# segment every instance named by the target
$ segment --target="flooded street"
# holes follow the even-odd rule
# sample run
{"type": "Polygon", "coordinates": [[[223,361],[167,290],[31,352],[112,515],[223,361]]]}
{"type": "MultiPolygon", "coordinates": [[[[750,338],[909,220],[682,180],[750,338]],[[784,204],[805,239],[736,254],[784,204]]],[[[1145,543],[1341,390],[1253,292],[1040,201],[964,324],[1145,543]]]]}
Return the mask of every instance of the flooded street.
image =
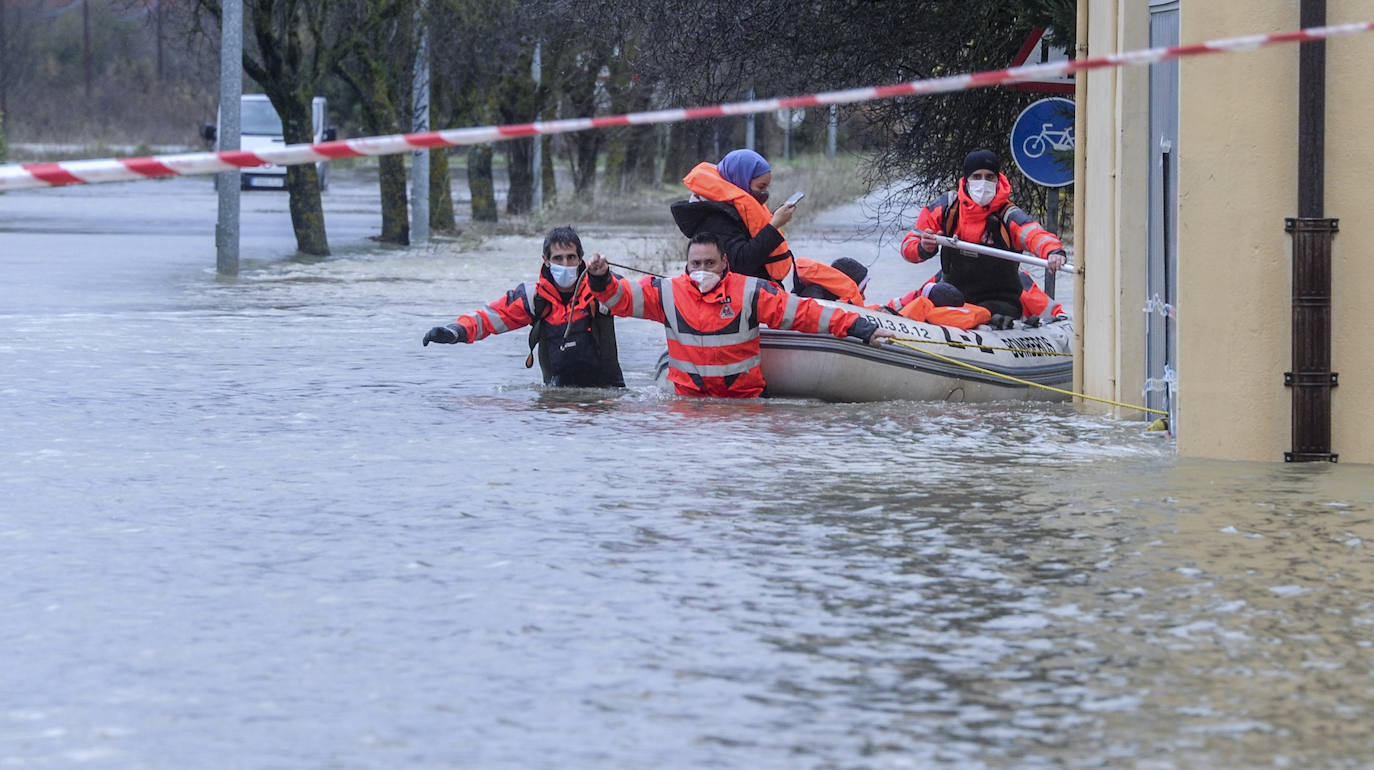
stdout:
{"type": "MultiPolygon", "coordinates": [[[[1256,464],[1179,460],[1170,439],[1135,422],[1080,414],[1071,405],[687,401],[658,391],[652,378],[664,331],[645,320],[617,323],[626,390],[542,389],[522,331],[470,345],[420,347],[421,335],[535,275],[540,238],[507,235],[444,241],[416,250],[376,248],[375,190],[337,176],[325,198],[333,258],[295,260],[283,194],[245,193],[243,272],[235,279],[214,276],[214,194],[205,178],[0,194],[0,494],[0,767],[7,768],[1002,768],[1371,768],[1374,760],[1374,476],[1368,466],[1256,464]]],[[[799,222],[793,248],[876,261],[871,299],[887,300],[930,274],[873,241],[843,244],[844,223],[819,216],[811,232],[799,222]]],[[[664,234],[578,224],[586,249],[629,260],[664,234]]]]}

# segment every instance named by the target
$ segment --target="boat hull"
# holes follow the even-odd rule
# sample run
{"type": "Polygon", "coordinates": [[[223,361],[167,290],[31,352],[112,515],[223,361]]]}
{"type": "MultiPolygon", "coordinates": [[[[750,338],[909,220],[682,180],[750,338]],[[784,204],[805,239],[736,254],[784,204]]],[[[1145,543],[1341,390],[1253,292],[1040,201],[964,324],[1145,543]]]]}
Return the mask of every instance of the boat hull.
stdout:
{"type": "MultiPolygon", "coordinates": [[[[895,400],[978,402],[1006,400],[1068,401],[1068,393],[1048,390],[1036,385],[1070,391],[1074,367],[1069,355],[1073,337],[1072,320],[1063,319],[1028,328],[999,331],[959,329],[911,321],[902,317],[837,303],[829,303],[871,318],[907,343],[872,347],[851,338],[840,339],[825,335],[760,328],[761,363],[769,397],[810,398],[834,402],[861,402],[895,400]]],[[[666,352],[659,362],[659,383],[671,389],[666,380],[666,352]]]]}

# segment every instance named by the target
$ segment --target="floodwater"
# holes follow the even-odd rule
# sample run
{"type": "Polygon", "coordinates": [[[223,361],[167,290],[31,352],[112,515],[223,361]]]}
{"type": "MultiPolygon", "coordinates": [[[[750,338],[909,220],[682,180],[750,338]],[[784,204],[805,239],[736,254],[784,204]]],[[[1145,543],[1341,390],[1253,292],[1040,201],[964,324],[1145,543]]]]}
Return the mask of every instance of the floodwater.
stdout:
{"type": "MultiPolygon", "coordinates": [[[[650,380],[663,332],[643,320],[619,323],[625,391],[542,389],[520,332],[469,346],[420,346],[423,331],[491,299],[534,272],[538,240],[508,235],[405,251],[366,246],[368,193],[337,181],[327,200],[336,257],[295,261],[280,198],[246,194],[244,272],[234,280],[213,275],[213,193],[198,179],[0,195],[0,494],[0,768],[1141,768],[1366,768],[1374,766],[1374,486],[1367,466],[1187,462],[1143,423],[1077,414],[1070,405],[685,401],[659,392],[650,380]]],[[[816,253],[850,248],[875,256],[879,299],[921,278],[888,248],[838,244],[812,232],[816,253]]],[[[585,246],[616,258],[652,242],[642,234],[583,226],[585,246]]]]}

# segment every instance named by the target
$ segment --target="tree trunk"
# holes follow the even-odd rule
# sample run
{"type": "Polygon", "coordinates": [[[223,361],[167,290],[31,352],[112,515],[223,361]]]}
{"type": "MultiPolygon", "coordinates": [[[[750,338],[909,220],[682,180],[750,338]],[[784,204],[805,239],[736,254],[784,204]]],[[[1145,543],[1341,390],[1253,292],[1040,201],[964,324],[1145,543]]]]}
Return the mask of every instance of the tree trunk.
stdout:
{"type": "MultiPolygon", "coordinates": [[[[319,256],[329,255],[317,168],[313,163],[287,166],[286,185],[289,197],[289,207],[298,250],[302,253],[319,256]]],[[[283,138],[286,144],[310,143],[314,140],[309,96],[303,99],[293,98],[285,100],[271,99],[283,121],[283,138]]]]}
{"type": "Polygon", "coordinates": [[[570,135],[575,195],[590,202],[594,199],[595,188],[597,179],[597,164],[604,136],[602,131],[583,131],[570,135]]]}
{"type": "Polygon", "coordinates": [[[554,160],[552,150],[552,144],[548,137],[541,136],[536,139],[542,142],[541,163],[540,174],[543,187],[543,200],[545,205],[549,205],[557,199],[557,191],[554,160]]]}
{"type": "Polygon", "coordinates": [[[516,215],[530,213],[533,203],[533,177],[531,172],[532,140],[528,138],[504,142],[508,161],[509,189],[507,203],[507,215],[516,215]]]}
{"type": "MultiPolygon", "coordinates": [[[[359,49],[352,58],[339,63],[338,72],[358,97],[364,131],[373,136],[388,135],[402,132],[397,105],[399,98],[394,78],[388,76],[388,63],[378,57],[383,54],[380,47],[359,49]]],[[[408,190],[404,155],[395,154],[379,156],[379,189],[382,220],[379,241],[409,246],[408,190]]]]}
{"type": "Polygon", "coordinates": [[[655,134],[652,126],[636,126],[628,129],[630,135],[627,143],[624,170],[628,187],[635,188],[646,186],[653,183],[655,172],[655,134]]]}
{"type": "Polygon", "coordinates": [[[473,145],[468,152],[468,181],[471,200],[473,221],[497,222],[497,209],[492,171],[492,149],[490,145],[473,145]]]}
{"type": "Polygon", "coordinates": [[[456,218],[453,202],[448,150],[440,148],[431,151],[429,169],[430,167],[430,227],[432,231],[443,233],[452,233],[457,231],[456,218]]]}
{"type": "MultiPolygon", "coordinates": [[[[680,184],[682,179],[700,160],[705,159],[700,145],[703,140],[704,121],[689,121],[670,126],[669,143],[662,182],[670,184],[680,184]]],[[[710,158],[714,162],[719,158],[710,158]]],[[[704,137],[709,140],[709,134],[704,137]]]]}
{"type": "Polygon", "coordinates": [[[382,222],[382,228],[379,241],[409,246],[409,230],[407,177],[404,156],[400,154],[379,155],[379,182],[382,222]]]}

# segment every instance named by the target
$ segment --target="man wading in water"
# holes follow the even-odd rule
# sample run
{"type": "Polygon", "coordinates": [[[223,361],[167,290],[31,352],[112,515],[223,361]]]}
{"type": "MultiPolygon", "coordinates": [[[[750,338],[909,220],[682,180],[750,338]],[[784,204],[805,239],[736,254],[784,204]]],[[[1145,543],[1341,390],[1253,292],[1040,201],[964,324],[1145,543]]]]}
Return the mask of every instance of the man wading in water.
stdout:
{"type": "Polygon", "coordinates": [[[485,307],[457,318],[455,323],[429,329],[421,343],[470,343],[492,335],[532,326],[529,338],[533,355],[536,350],[545,385],[587,387],[625,387],[618,360],[613,317],[593,297],[586,279],[587,268],[580,238],[572,227],[558,227],[546,236],[543,246],[543,262],[538,279],[522,283],[485,307]]]}

